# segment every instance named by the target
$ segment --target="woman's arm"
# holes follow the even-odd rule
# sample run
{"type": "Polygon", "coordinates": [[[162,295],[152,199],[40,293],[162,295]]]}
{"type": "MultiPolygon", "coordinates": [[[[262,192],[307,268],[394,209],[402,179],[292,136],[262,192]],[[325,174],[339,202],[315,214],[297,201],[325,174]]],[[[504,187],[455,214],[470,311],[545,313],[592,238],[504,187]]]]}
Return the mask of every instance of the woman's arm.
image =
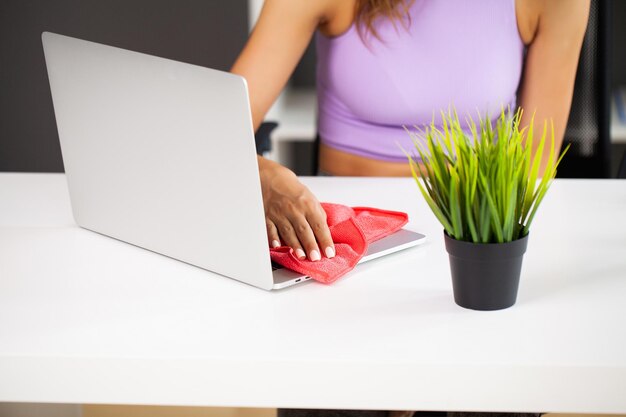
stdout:
{"type": "MultiPolygon", "coordinates": [[[[258,128],[269,109],[285,85],[297,64],[317,27],[322,24],[329,14],[330,0],[319,1],[297,0],[266,0],[258,21],[246,45],[230,71],[246,78],[248,86],[254,129],[258,128]]],[[[293,248],[300,259],[307,257],[311,260],[319,260],[323,254],[329,257],[334,256],[334,247],[326,221],[325,212],[313,194],[300,182],[292,171],[274,162],[258,157],[269,245],[276,246],[281,243],[293,248]]]]}
{"type": "MultiPolygon", "coordinates": [[[[587,24],[590,0],[554,0],[542,1],[530,0],[518,2],[518,13],[525,13],[525,19],[521,21],[519,27],[522,37],[527,36],[529,40],[519,98],[519,104],[524,110],[522,125],[527,125],[535,112],[534,138],[540,137],[544,122],[548,122],[548,134],[550,120],[554,122],[555,142],[555,150],[560,151],[570,110],[579,55],[587,24]]],[[[542,175],[548,160],[548,152],[544,152],[540,171],[542,175]]],[[[533,155],[537,147],[539,140],[533,140],[533,155]]]]}
{"type": "Polygon", "coordinates": [[[259,127],[266,113],[274,102],[290,77],[311,39],[316,29],[326,17],[328,12],[325,6],[326,1],[284,0],[266,0],[257,23],[252,32],[245,46],[230,71],[240,75],[247,79],[253,120],[255,130],[259,127]]]}

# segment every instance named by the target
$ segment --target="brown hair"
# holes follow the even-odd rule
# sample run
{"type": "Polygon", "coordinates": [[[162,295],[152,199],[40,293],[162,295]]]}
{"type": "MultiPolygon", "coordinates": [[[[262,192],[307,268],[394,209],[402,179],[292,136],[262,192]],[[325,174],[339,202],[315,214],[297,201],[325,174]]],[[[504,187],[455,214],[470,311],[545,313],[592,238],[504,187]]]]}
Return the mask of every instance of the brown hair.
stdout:
{"type": "Polygon", "coordinates": [[[359,34],[363,39],[365,34],[369,32],[375,37],[381,39],[374,26],[374,22],[377,18],[382,17],[391,20],[394,24],[399,21],[405,29],[410,22],[409,8],[414,0],[356,0],[355,7],[355,22],[359,34]]]}

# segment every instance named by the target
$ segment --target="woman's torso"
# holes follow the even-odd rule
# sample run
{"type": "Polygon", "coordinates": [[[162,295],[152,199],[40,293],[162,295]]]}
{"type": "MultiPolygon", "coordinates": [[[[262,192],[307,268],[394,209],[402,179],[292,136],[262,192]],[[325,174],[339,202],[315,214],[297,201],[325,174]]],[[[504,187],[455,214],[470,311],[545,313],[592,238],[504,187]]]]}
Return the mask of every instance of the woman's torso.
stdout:
{"type": "Polygon", "coordinates": [[[514,105],[522,67],[523,44],[518,28],[519,13],[514,0],[437,0],[416,0],[410,7],[411,22],[407,27],[380,19],[374,24],[383,41],[368,35],[365,45],[354,25],[354,1],[341,2],[335,14],[321,27],[317,37],[318,69],[319,131],[322,142],[320,150],[320,169],[338,175],[409,175],[409,170],[402,149],[411,150],[411,141],[402,126],[427,125],[435,114],[454,105],[459,114],[497,114],[502,106],[514,105]]]}

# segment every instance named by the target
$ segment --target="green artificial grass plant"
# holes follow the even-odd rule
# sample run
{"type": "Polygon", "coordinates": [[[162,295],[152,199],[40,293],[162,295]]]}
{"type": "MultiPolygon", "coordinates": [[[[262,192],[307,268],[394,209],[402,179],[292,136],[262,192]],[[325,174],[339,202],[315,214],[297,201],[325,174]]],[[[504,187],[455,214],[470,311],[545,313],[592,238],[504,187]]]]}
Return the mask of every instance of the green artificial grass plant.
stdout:
{"type": "Polygon", "coordinates": [[[498,243],[509,242],[526,236],[538,208],[556,174],[556,169],[567,149],[555,161],[554,129],[552,123],[550,130],[550,145],[548,163],[542,178],[538,178],[547,132],[547,122],[543,127],[543,133],[534,156],[531,152],[533,141],[533,116],[528,127],[519,130],[522,113],[521,109],[514,113],[502,111],[494,126],[489,118],[480,119],[478,128],[471,118],[467,121],[470,133],[464,132],[456,112],[446,114],[442,112],[442,128],[437,128],[434,121],[425,129],[421,131],[423,138],[415,132],[407,131],[411,136],[417,152],[423,164],[407,153],[413,176],[427,203],[450,237],[459,240],[480,243],[498,243]]]}

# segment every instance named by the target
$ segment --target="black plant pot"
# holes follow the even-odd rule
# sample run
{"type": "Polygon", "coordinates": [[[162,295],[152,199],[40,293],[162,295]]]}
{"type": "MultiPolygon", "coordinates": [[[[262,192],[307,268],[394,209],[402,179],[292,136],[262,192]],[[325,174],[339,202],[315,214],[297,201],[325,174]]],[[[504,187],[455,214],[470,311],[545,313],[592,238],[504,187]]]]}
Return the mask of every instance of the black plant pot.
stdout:
{"type": "Polygon", "coordinates": [[[455,302],[462,307],[477,310],[497,310],[507,308],[515,304],[519,285],[519,281],[523,257],[527,247],[528,235],[512,242],[483,244],[456,240],[449,236],[444,231],[445,244],[449,257],[455,302]]]}

